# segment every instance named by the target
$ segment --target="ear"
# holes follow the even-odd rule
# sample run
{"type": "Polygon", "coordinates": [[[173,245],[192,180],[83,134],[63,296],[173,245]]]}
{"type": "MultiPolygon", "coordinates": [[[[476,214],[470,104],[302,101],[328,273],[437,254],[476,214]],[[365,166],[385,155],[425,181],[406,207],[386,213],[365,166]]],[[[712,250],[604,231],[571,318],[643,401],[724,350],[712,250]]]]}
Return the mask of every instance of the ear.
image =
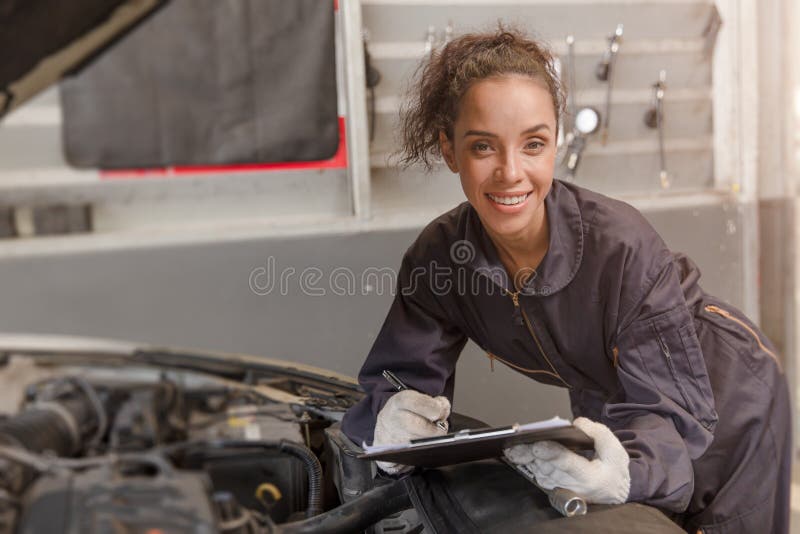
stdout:
{"type": "Polygon", "coordinates": [[[453,144],[448,138],[444,131],[440,130],[439,133],[439,138],[440,150],[445,161],[450,170],[454,173],[458,173],[458,169],[454,152],[453,144]]]}

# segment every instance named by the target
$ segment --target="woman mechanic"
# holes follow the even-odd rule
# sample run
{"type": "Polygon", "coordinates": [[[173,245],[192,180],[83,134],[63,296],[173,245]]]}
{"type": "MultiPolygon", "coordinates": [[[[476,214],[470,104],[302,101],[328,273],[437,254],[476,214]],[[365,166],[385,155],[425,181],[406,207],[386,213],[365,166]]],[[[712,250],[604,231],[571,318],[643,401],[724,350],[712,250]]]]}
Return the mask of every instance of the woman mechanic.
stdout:
{"type": "MultiPolygon", "coordinates": [[[[468,337],[497,360],[539,382],[568,388],[576,425],[594,439],[596,454],[589,460],[553,442],[517,446],[505,452],[511,461],[528,464],[541,486],[570,488],[595,503],[642,502],[667,511],[690,532],[788,532],[790,462],[789,397],[784,374],[771,343],[740,311],[703,292],[698,283],[699,271],[689,258],[671,253],[650,224],[631,206],[554,178],[558,119],[564,100],[549,51],[520,33],[501,29],[493,33],[464,35],[434,53],[421,71],[402,121],[404,162],[430,165],[439,154],[460,179],[467,201],[429,223],[405,254],[398,278],[398,290],[384,324],[358,376],[367,396],[347,413],[342,428],[354,442],[393,443],[445,433],[434,423],[449,417],[457,359],[468,337]],[[392,371],[411,388],[399,393],[381,376],[384,368],[392,371]]],[[[389,474],[402,473],[408,467],[384,462],[378,466],[389,474]]]]}

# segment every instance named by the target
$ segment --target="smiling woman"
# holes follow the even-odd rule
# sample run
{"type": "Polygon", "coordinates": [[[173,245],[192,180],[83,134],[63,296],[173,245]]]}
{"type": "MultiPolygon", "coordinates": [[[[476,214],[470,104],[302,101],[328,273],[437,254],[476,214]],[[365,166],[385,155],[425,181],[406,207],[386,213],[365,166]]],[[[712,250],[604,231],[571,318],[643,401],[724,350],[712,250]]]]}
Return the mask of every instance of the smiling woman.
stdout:
{"type": "Polygon", "coordinates": [[[464,35],[433,56],[421,72],[417,90],[401,114],[404,164],[420,162],[430,170],[433,158],[441,155],[453,173],[459,173],[463,190],[498,249],[504,266],[511,272],[535,269],[547,250],[547,224],[544,203],[552,182],[557,150],[558,118],[564,107],[565,97],[554,68],[554,57],[542,43],[522,38],[521,33],[501,30],[491,35],[464,35]]]}
{"type": "MultiPolygon", "coordinates": [[[[402,120],[404,161],[428,166],[440,155],[459,178],[467,201],[429,223],[405,254],[397,285],[414,291],[399,291],[358,379],[368,395],[343,418],[343,430],[357,443],[383,444],[443,434],[436,422],[448,418],[453,397],[456,362],[467,339],[471,339],[490,356],[537,381],[569,389],[575,425],[595,440],[595,456],[589,460],[554,443],[522,444],[506,451],[509,461],[525,465],[542,487],[573,490],[592,503],[644,502],[668,512],[688,532],[787,532],[790,451],[789,390],[773,346],[758,328],[733,307],[705,293],[698,284],[699,270],[688,257],[672,253],[648,222],[631,206],[569,183],[553,180],[558,122],[563,100],[551,56],[541,44],[502,28],[495,33],[463,35],[436,52],[423,67],[402,120]],[[383,370],[390,370],[414,391],[397,392],[383,377],[383,370]],[[466,291],[458,282],[467,270],[480,282],[466,291]],[[471,253],[466,261],[451,254],[456,246],[469,245],[471,253]],[[432,265],[440,266],[436,280],[423,277],[432,265]],[[450,276],[450,291],[441,291],[441,275],[450,276]]],[[[409,470],[408,466],[378,463],[383,472],[398,474],[409,470]]]]}
{"type": "Polygon", "coordinates": [[[544,202],[552,184],[556,153],[557,118],[549,94],[541,82],[521,75],[487,78],[474,83],[463,96],[451,138],[440,131],[441,152],[451,171],[459,174],[465,195],[478,214],[487,232],[497,246],[504,264],[512,273],[524,268],[535,269],[547,249],[547,225],[544,202]]]}

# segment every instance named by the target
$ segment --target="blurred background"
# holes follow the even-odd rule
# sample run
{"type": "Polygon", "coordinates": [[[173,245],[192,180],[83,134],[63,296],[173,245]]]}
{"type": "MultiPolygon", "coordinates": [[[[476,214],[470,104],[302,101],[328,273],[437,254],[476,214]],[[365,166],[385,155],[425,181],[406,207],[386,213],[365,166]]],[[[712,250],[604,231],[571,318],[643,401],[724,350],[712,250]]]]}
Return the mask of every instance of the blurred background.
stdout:
{"type": "MultiPolygon", "coordinates": [[[[457,177],[440,165],[430,175],[417,168],[401,170],[393,162],[399,106],[416,66],[445,41],[470,30],[493,29],[499,19],[546,40],[558,57],[561,76],[571,92],[557,176],[629,202],[642,211],[673,249],[689,254],[703,270],[702,287],[746,312],[777,344],[794,394],[798,388],[797,181],[800,174],[800,66],[800,7],[791,0],[338,0],[193,0],[54,3],[10,2],[0,12],[0,45],[13,52],[0,73],[0,331],[89,336],[261,355],[318,366],[355,376],[378,331],[393,295],[396,270],[407,247],[428,221],[464,200],[457,177]]],[[[478,347],[469,344],[459,362],[455,410],[498,424],[570,413],[566,394],[490,364],[478,347]]]]}

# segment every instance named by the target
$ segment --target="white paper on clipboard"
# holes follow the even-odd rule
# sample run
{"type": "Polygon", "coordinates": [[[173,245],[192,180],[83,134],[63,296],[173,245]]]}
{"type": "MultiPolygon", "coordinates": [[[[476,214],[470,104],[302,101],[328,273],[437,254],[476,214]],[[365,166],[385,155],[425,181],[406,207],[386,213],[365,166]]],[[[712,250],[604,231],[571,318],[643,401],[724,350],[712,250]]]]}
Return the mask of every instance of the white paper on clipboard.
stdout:
{"type": "Polygon", "coordinates": [[[557,429],[571,426],[571,422],[556,416],[550,419],[522,424],[516,424],[503,427],[463,430],[438,437],[434,437],[421,440],[415,440],[409,443],[374,445],[361,445],[366,454],[412,449],[423,446],[468,441],[472,439],[514,434],[519,432],[557,429]]]}

